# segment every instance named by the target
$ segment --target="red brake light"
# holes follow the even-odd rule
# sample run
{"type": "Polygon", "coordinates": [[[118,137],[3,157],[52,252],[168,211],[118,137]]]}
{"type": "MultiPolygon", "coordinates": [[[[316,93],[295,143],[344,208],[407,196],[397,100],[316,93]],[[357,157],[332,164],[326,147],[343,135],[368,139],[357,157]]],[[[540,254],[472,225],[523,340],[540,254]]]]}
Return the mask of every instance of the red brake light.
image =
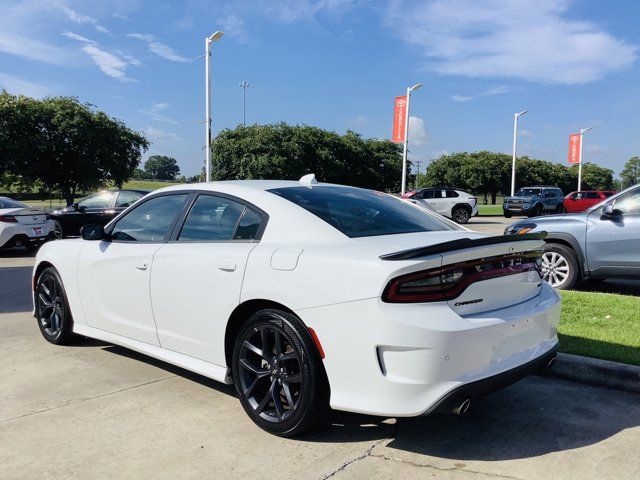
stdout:
{"type": "Polygon", "coordinates": [[[0,215],[0,222],[14,223],[18,221],[17,220],[14,216],[8,215],[0,215]]]}
{"type": "Polygon", "coordinates": [[[484,280],[521,273],[533,270],[540,272],[541,264],[541,253],[534,252],[509,254],[455,264],[400,276],[390,281],[383,292],[382,301],[389,303],[410,303],[444,301],[454,299],[464,292],[469,285],[484,280]]]}

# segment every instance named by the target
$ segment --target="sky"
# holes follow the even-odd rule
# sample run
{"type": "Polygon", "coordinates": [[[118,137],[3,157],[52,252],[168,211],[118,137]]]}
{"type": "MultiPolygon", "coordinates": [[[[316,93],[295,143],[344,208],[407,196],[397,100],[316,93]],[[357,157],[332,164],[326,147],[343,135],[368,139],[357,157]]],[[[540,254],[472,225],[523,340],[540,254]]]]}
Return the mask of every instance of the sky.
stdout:
{"type": "Polygon", "coordinates": [[[281,122],[312,125],[342,133],[350,129],[369,137],[391,137],[394,96],[405,94],[406,87],[420,82],[425,85],[411,97],[410,156],[424,170],[430,160],[448,152],[486,150],[511,153],[514,113],[528,108],[528,113],[519,119],[518,154],[566,164],[569,134],[591,126],[584,140],[584,159],[619,172],[628,158],[640,154],[640,29],[640,2],[633,0],[343,0],[186,0],[182,1],[142,0],[0,0],[0,86],[12,93],[39,97],[61,95],[78,97],[144,133],[152,144],[145,156],[160,154],[174,156],[186,176],[200,172],[204,162],[204,38],[219,29],[226,33],[212,48],[212,112],[214,133],[242,123],[243,92],[238,83],[246,81],[247,124],[281,122]]]}

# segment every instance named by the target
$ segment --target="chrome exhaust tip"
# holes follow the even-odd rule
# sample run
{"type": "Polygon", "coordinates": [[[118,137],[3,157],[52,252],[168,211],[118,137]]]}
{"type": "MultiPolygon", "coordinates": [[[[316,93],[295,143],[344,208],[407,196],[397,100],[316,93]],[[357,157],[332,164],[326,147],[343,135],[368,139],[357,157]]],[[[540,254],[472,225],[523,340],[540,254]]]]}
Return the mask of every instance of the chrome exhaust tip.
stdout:
{"type": "Polygon", "coordinates": [[[457,407],[453,408],[451,412],[456,415],[464,415],[469,412],[472,403],[470,398],[465,398],[457,407]]]}

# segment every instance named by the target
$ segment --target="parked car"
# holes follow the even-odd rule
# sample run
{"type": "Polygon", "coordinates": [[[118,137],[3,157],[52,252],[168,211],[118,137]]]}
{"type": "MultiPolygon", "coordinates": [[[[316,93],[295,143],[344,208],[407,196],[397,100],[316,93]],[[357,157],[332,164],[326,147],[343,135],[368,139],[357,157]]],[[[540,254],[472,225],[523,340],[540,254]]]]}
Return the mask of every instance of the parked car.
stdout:
{"type": "Polygon", "coordinates": [[[571,289],[581,280],[592,279],[625,278],[640,278],[640,185],[636,185],[605,200],[588,210],[577,214],[552,216],[520,221],[508,226],[504,234],[518,234],[547,231],[547,234],[542,266],[544,278],[556,289],[571,289]]]}
{"type": "Polygon", "coordinates": [[[491,237],[461,228],[444,218],[390,195],[357,188],[319,183],[307,175],[299,181],[234,181],[171,186],[149,194],[105,226],[85,225],[82,238],[47,243],[38,253],[33,270],[35,315],[44,338],[54,344],[68,343],[77,334],[124,346],[228,384],[233,383],[243,408],[255,423],[271,433],[284,436],[297,434],[320,421],[330,405],[334,409],[388,416],[417,416],[440,410],[464,413],[478,396],[514,381],[554,360],[560,309],[559,295],[541,279],[539,268],[544,243],[542,234],[491,237]]]}
{"type": "Polygon", "coordinates": [[[7,197],[0,197],[0,248],[7,248],[24,246],[28,249],[36,249],[44,242],[54,238],[54,226],[52,221],[48,220],[45,212],[37,208],[32,208],[25,204],[7,197]]]}
{"type": "Polygon", "coordinates": [[[428,188],[407,192],[401,197],[408,200],[408,201],[422,205],[435,212],[451,219],[460,224],[466,224],[472,216],[478,215],[478,203],[477,198],[461,190],[457,190],[452,188],[428,188]]]}
{"type": "Polygon", "coordinates": [[[558,187],[537,186],[520,188],[514,196],[504,197],[503,208],[504,217],[509,218],[515,215],[526,215],[529,217],[536,217],[546,213],[563,213],[564,209],[563,204],[563,193],[558,187]]]}
{"type": "Polygon", "coordinates": [[[565,212],[570,213],[578,213],[584,211],[617,193],[613,191],[592,190],[590,191],[578,191],[568,194],[564,199],[563,203],[565,212]]]}
{"type": "Polygon", "coordinates": [[[49,214],[50,219],[54,221],[56,238],[76,237],[80,235],[80,229],[85,225],[93,223],[105,225],[118,214],[150,192],[146,190],[142,190],[122,189],[124,190],[101,191],[82,198],[76,203],[68,207],[54,210],[49,214]]]}

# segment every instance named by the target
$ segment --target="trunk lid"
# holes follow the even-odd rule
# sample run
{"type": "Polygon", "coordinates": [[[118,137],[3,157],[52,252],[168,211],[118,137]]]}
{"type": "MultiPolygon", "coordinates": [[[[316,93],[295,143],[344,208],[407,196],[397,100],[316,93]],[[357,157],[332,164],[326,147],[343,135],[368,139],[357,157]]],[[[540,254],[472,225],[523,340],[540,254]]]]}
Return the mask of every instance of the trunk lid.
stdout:
{"type": "Polygon", "coordinates": [[[464,316],[511,306],[525,301],[537,295],[542,285],[542,280],[536,266],[536,259],[543,251],[545,233],[521,235],[510,235],[490,237],[468,232],[446,232],[455,234],[456,238],[424,247],[415,247],[380,256],[382,261],[399,265],[392,275],[386,291],[401,292],[395,299],[400,299],[412,289],[425,288],[425,278],[417,279],[422,271],[437,272],[430,276],[442,279],[445,275],[450,283],[441,290],[447,292],[442,299],[433,301],[446,301],[452,310],[464,316]],[[400,282],[398,289],[392,284],[399,276],[405,277],[406,283],[400,282]]]}
{"type": "Polygon", "coordinates": [[[0,215],[3,215],[15,217],[18,223],[25,225],[38,225],[43,224],[47,221],[46,215],[47,214],[40,209],[34,208],[20,208],[16,209],[4,209],[0,210],[0,215]]]}

